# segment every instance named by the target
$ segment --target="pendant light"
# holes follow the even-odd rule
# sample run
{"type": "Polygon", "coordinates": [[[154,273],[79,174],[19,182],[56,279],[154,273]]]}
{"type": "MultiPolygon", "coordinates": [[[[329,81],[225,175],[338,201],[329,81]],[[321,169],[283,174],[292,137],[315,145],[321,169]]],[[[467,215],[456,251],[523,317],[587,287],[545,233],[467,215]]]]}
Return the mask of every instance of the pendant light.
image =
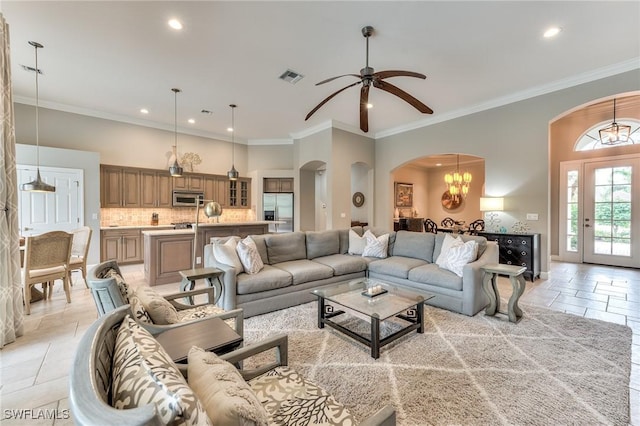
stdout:
{"type": "Polygon", "coordinates": [[[180,165],[178,161],[178,157],[177,142],[178,138],[177,129],[177,94],[182,91],[176,87],[171,89],[174,93],[174,144],[175,154],[174,163],[170,166],[169,170],[171,177],[180,177],[183,173],[183,169],[180,165]]]}
{"type": "Polygon", "coordinates": [[[613,121],[611,125],[605,128],[599,130],[600,140],[601,144],[606,145],[615,145],[621,143],[628,143],[631,130],[631,126],[627,125],[621,125],[616,122],[615,114],[616,106],[616,100],[614,97],[613,104],[613,121]]]}
{"type": "Polygon", "coordinates": [[[233,181],[237,180],[239,176],[239,172],[235,168],[235,144],[234,137],[235,131],[234,114],[234,110],[238,106],[234,104],[230,104],[232,115],[232,124],[231,128],[232,136],[232,167],[227,173],[229,180],[233,181]]]}
{"type": "Polygon", "coordinates": [[[466,197],[469,191],[470,185],[471,180],[472,182],[472,175],[468,172],[460,173],[459,168],[459,154],[457,154],[457,161],[456,170],[453,174],[449,173],[445,174],[444,179],[447,185],[449,193],[454,196],[459,196],[466,197]]]}
{"type": "Polygon", "coordinates": [[[37,169],[36,180],[20,185],[20,189],[23,191],[38,192],[54,192],[56,191],[55,187],[44,182],[41,178],[39,168],[39,94],[38,75],[40,71],[38,67],[38,54],[37,52],[38,48],[43,48],[43,45],[34,41],[29,41],[28,43],[35,48],[35,71],[36,105],[35,112],[36,134],[36,143],[37,147],[36,154],[36,161],[37,169]]]}

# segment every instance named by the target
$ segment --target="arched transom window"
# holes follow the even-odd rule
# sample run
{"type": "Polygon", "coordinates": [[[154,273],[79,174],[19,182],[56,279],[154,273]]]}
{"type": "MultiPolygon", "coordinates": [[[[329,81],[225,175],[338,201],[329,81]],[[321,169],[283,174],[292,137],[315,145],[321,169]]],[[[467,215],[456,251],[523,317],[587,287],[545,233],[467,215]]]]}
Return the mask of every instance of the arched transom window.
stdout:
{"type": "Polygon", "coordinates": [[[602,144],[599,137],[599,130],[610,125],[611,121],[599,123],[588,130],[579,137],[574,147],[574,151],[587,151],[626,145],[636,144],[640,144],[640,120],[625,118],[623,119],[617,119],[616,122],[621,125],[627,125],[631,126],[631,133],[628,142],[621,143],[613,145],[602,144]]]}

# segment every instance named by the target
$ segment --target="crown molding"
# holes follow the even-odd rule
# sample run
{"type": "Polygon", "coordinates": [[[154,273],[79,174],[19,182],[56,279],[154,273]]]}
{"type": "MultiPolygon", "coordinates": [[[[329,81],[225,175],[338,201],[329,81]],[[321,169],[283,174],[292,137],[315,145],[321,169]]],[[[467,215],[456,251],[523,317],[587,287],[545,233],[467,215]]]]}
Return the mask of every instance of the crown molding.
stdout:
{"type": "Polygon", "coordinates": [[[640,57],[636,57],[629,60],[603,67],[570,77],[570,78],[559,80],[505,96],[497,98],[465,108],[453,111],[439,115],[381,131],[375,134],[375,140],[382,138],[413,130],[490,109],[499,107],[527,99],[557,91],[629,71],[640,69],[640,57]]]}
{"type": "Polygon", "coordinates": [[[247,145],[253,146],[268,145],[291,145],[295,142],[294,141],[293,139],[250,139],[247,141],[247,145]]]}

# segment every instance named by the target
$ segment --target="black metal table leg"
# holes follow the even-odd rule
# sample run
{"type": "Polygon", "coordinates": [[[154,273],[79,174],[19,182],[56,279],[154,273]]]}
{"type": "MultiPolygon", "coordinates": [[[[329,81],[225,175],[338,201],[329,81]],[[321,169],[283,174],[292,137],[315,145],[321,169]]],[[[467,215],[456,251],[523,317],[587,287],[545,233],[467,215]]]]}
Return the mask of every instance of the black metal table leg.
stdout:
{"type": "Polygon", "coordinates": [[[325,311],[325,301],[323,297],[318,296],[318,328],[324,328],[325,324],[324,325],[325,311]]]}
{"type": "Polygon", "coordinates": [[[378,359],[380,355],[380,319],[376,316],[371,316],[371,355],[373,359],[378,359]]]}

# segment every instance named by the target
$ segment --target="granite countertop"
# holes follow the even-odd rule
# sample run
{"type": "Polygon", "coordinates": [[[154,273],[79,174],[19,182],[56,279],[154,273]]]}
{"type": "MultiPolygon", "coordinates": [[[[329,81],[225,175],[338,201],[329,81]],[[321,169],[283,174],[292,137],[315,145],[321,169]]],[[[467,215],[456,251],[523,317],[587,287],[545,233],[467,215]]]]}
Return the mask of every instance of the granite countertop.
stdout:
{"type": "Polygon", "coordinates": [[[121,225],[101,226],[99,230],[103,230],[134,229],[148,229],[146,228],[153,229],[173,229],[174,225],[168,224],[166,225],[121,225]]]}
{"type": "MultiPolygon", "coordinates": [[[[223,227],[261,225],[265,225],[273,223],[286,223],[283,221],[248,221],[244,222],[236,222],[214,223],[201,223],[197,226],[200,228],[223,227]]],[[[147,229],[150,227],[143,227],[147,228],[142,231],[143,235],[155,236],[170,235],[193,234],[194,232],[193,228],[191,229],[147,229]]],[[[115,228],[107,228],[111,230],[115,228]]]]}

